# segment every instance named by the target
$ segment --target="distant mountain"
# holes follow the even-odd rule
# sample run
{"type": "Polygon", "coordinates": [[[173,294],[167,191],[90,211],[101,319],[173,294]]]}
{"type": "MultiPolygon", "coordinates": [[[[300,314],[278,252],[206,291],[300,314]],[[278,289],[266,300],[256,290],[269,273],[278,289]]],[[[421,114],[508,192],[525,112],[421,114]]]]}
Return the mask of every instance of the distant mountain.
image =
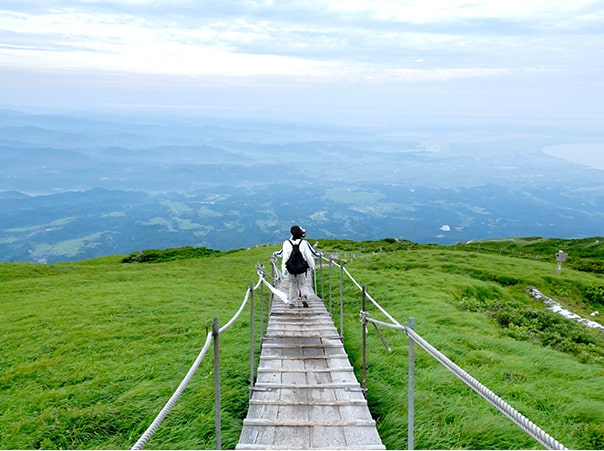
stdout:
{"type": "Polygon", "coordinates": [[[29,196],[25,194],[15,191],[6,191],[4,192],[0,192],[0,199],[4,199],[6,200],[13,199],[11,200],[18,199],[25,199],[29,198],[29,196]]]}
{"type": "Polygon", "coordinates": [[[79,259],[143,249],[197,245],[223,250],[283,240],[293,222],[304,224],[312,237],[363,240],[399,237],[422,243],[451,243],[473,239],[519,236],[574,238],[604,235],[604,172],[548,156],[540,148],[563,139],[550,129],[503,131],[493,126],[453,132],[449,129],[393,131],[279,124],[259,124],[193,119],[97,118],[19,114],[0,111],[0,261],[29,261],[48,262],[79,259]]]}

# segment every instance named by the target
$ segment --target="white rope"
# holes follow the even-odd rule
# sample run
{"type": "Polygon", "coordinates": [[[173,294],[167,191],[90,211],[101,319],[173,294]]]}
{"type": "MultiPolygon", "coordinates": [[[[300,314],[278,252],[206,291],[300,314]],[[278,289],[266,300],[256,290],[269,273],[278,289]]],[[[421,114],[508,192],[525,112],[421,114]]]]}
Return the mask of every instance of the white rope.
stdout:
{"type": "MultiPolygon", "coordinates": [[[[392,324],[370,318],[368,312],[361,312],[364,321],[403,331],[413,340],[460,379],[509,418],[522,429],[548,449],[554,449],[567,450],[562,444],[550,436],[458,366],[420,336],[412,329],[401,325],[366,292],[366,296],[375,307],[390,320],[392,324]]],[[[186,388],[207,352],[211,343],[213,333],[209,332],[202,349],[184,378],[174,393],[151,424],[132,448],[132,450],[141,450],[145,445],[172,409],[186,388]]],[[[228,330],[241,314],[247,303],[251,292],[256,290],[262,284],[266,285],[273,293],[286,302],[286,295],[265,280],[264,270],[258,270],[259,279],[256,285],[247,289],[242,303],[239,309],[229,322],[219,329],[219,334],[228,330]]],[[[354,285],[362,291],[362,286],[354,279],[348,270],[329,259],[330,263],[342,268],[354,285]]],[[[277,270],[277,281],[282,276],[277,270]]],[[[275,262],[271,261],[274,270],[276,268],[275,262]]]]}
{"type": "Polygon", "coordinates": [[[454,363],[415,332],[413,329],[407,328],[406,331],[409,336],[425,350],[475,391],[512,420],[513,422],[548,449],[562,450],[566,450],[567,448],[541,429],[486,387],[454,363]]]}
{"type": "MultiPolygon", "coordinates": [[[[189,370],[174,393],[147,429],[131,449],[134,450],[141,450],[146,444],[157,429],[174,406],[188,385],[206,354],[210,346],[213,336],[213,332],[209,332],[207,336],[205,344],[189,370]]],[[[218,333],[220,334],[229,329],[235,321],[240,315],[248,301],[250,292],[257,289],[265,278],[261,275],[259,280],[255,286],[247,289],[242,303],[239,309],[229,322],[219,329],[218,333]]]]}
{"type": "MultiPolygon", "coordinates": [[[[392,322],[392,324],[376,320],[370,318],[368,312],[361,312],[362,320],[394,329],[403,331],[413,340],[454,374],[475,391],[514,422],[518,426],[548,449],[558,449],[563,450],[567,449],[566,447],[545,432],[521,414],[486,387],[449,359],[420,336],[412,329],[402,325],[397,321],[370,296],[369,293],[365,292],[366,297],[371,301],[374,306],[392,322]]],[[[323,257],[323,259],[338,267],[342,268],[352,282],[360,291],[364,288],[356,281],[347,269],[330,259],[323,257]]]]}
{"type": "Polygon", "coordinates": [[[262,282],[268,287],[270,291],[274,294],[285,303],[287,304],[288,302],[287,294],[286,294],[282,291],[277,289],[270,283],[263,278],[262,277],[262,282]]]}
{"type": "Polygon", "coordinates": [[[548,449],[563,450],[568,449],[516,410],[493,392],[470,375],[464,370],[453,362],[424,339],[412,329],[398,324],[395,325],[376,320],[370,318],[368,312],[362,312],[363,320],[394,329],[402,330],[416,343],[437,360],[450,371],[510,419],[518,426],[528,434],[548,449]]]}
{"type": "Polygon", "coordinates": [[[397,323],[398,324],[393,324],[384,322],[371,318],[367,312],[361,312],[361,314],[362,318],[368,322],[369,322],[386,327],[397,330],[401,330],[402,331],[407,332],[408,328],[397,323]]]}
{"type": "Polygon", "coordinates": [[[132,450],[141,450],[145,445],[174,406],[184,391],[208,350],[212,340],[212,332],[209,332],[207,336],[205,344],[187,374],[171,397],[151,424],[132,448],[132,450]]]}
{"type": "MultiPolygon", "coordinates": [[[[375,307],[391,321],[398,326],[402,327],[398,321],[391,316],[366,290],[365,295],[375,307]]],[[[327,258],[323,257],[323,259],[328,261],[337,267],[342,268],[348,277],[358,289],[362,291],[363,287],[357,282],[347,269],[347,268],[340,265],[336,262],[327,258]]]]}
{"type": "Polygon", "coordinates": [[[276,283],[281,281],[282,280],[282,276],[281,271],[277,266],[277,257],[274,252],[271,257],[270,262],[272,268],[273,274],[275,274],[274,280],[273,283],[276,284],[276,283]]]}
{"type": "Polygon", "coordinates": [[[236,313],[230,320],[230,321],[223,326],[219,329],[219,333],[222,333],[230,328],[232,325],[238,318],[242,312],[246,305],[249,299],[250,292],[257,289],[260,285],[263,279],[263,276],[260,276],[259,280],[256,285],[252,288],[248,288],[244,297],[244,299],[239,309],[236,313]]]}

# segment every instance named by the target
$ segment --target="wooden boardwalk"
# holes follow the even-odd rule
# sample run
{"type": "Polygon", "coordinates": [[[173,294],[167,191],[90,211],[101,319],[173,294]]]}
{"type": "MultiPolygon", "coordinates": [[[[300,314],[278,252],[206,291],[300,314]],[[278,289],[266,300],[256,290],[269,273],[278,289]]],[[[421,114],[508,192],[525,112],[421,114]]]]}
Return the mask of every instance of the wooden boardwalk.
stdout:
{"type": "MultiPolygon", "coordinates": [[[[309,300],[310,308],[290,308],[277,298],[273,302],[266,335],[263,341],[256,382],[253,389],[248,412],[236,449],[385,449],[378,434],[360,385],[357,380],[332,319],[321,299],[313,295],[309,300]]],[[[279,288],[287,293],[287,280],[279,288]]]]}

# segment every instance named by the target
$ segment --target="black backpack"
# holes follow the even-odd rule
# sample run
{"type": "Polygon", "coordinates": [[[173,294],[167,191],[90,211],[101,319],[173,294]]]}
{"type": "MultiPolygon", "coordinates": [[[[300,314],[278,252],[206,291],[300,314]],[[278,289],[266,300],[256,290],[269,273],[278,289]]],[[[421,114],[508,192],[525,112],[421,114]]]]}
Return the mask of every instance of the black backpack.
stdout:
{"type": "Polygon", "coordinates": [[[292,251],[285,265],[288,272],[294,275],[305,273],[309,267],[300,250],[299,246],[302,242],[295,244],[290,240],[289,241],[292,246],[292,251]]]}

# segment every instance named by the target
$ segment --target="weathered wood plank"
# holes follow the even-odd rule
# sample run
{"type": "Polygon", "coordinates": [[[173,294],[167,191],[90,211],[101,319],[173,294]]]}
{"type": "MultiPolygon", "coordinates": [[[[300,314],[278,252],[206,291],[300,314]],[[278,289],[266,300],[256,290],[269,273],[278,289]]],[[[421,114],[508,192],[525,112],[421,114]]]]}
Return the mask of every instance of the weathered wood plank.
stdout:
{"type": "Polygon", "coordinates": [[[247,416],[244,422],[237,449],[384,449],[366,402],[365,398],[333,322],[322,301],[313,295],[310,300],[310,308],[289,308],[277,300],[273,305],[266,333],[262,341],[262,347],[256,382],[252,389],[247,416]]]}

